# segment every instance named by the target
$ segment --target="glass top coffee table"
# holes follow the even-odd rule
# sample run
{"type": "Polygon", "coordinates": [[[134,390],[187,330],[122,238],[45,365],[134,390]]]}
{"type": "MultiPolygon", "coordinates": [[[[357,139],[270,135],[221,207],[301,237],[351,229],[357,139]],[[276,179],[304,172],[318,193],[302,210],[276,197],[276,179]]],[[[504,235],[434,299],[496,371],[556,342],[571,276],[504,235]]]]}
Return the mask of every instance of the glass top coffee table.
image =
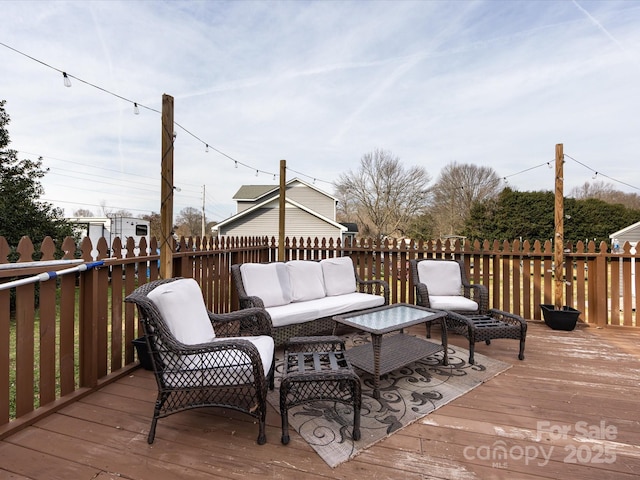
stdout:
{"type": "Polygon", "coordinates": [[[361,311],[356,313],[334,316],[333,319],[338,323],[350,326],[371,334],[371,344],[364,344],[347,350],[346,355],[353,366],[373,375],[374,383],[373,397],[380,399],[380,376],[395,370],[439,351],[444,351],[443,364],[448,366],[446,318],[446,312],[409,304],[399,303],[361,311]],[[422,323],[426,325],[436,321],[442,325],[441,345],[423,339],[404,334],[402,329],[422,323]],[[397,331],[401,333],[384,337],[385,334],[397,331]]]}

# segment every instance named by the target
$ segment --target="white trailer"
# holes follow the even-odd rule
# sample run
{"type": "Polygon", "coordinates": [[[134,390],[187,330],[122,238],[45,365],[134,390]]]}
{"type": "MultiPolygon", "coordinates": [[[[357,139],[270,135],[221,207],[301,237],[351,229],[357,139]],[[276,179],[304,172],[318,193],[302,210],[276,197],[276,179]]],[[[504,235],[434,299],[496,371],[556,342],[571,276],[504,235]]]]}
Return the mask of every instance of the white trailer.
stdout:
{"type": "Polygon", "coordinates": [[[109,246],[109,256],[111,256],[112,245],[116,237],[119,237],[124,250],[129,238],[133,238],[135,243],[135,252],[138,256],[140,242],[143,237],[146,241],[148,250],[150,238],[150,221],[132,217],[115,216],[113,217],[73,217],[65,219],[73,225],[75,230],[80,236],[80,240],[89,237],[92,243],[93,248],[92,255],[95,259],[97,255],[96,247],[99,239],[103,236],[109,246]]]}

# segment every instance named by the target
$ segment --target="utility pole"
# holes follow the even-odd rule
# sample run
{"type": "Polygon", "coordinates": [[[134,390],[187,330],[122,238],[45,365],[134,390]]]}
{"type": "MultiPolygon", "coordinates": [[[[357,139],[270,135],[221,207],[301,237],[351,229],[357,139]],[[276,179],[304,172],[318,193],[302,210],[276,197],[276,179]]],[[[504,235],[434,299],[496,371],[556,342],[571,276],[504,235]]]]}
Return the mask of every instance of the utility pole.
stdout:
{"type": "Polygon", "coordinates": [[[280,193],[279,198],[279,226],[278,249],[278,261],[283,262],[284,258],[285,220],[286,190],[286,160],[280,160],[280,184],[279,189],[280,193]]]}
{"type": "Polygon", "coordinates": [[[205,236],[205,193],[206,185],[203,185],[202,207],[202,216],[201,233],[202,231],[201,237],[204,242],[205,236]]]}

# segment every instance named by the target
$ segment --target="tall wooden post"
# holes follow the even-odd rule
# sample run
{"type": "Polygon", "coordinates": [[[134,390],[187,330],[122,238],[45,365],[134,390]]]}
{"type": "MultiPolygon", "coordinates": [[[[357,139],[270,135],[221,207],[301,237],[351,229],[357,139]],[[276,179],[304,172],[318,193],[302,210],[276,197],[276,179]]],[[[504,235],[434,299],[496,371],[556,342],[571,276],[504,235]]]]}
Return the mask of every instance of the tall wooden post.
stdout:
{"type": "Polygon", "coordinates": [[[555,204],[554,219],[555,227],[554,250],[554,264],[555,268],[554,275],[555,279],[554,304],[555,309],[562,309],[563,303],[564,281],[564,230],[563,185],[563,167],[564,161],[563,148],[563,144],[557,144],[555,148],[555,204]]]}
{"type": "Polygon", "coordinates": [[[173,176],[174,154],[173,148],[174,138],[174,100],[172,96],[164,94],[162,98],[162,147],[161,170],[161,223],[160,228],[161,232],[160,245],[160,278],[167,279],[172,277],[172,257],[174,241],[173,240],[173,203],[174,187],[173,176]]]}
{"type": "Polygon", "coordinates": [[[280,193],[279,198],[279,225],[278,248],[278,261],[285,261],[285,252],[284,248],[285,232],[285,217],[286,195],[286,160],[280,160],[280,184],[279,189],[280,193]]]}
{"type": "Polygon", "coordinates": [[[202,242],[204,243],[206,235],[205,228],[205,207],[206,189],[206,185],[203,185],[202,207],[201,231],[202,242]]]}

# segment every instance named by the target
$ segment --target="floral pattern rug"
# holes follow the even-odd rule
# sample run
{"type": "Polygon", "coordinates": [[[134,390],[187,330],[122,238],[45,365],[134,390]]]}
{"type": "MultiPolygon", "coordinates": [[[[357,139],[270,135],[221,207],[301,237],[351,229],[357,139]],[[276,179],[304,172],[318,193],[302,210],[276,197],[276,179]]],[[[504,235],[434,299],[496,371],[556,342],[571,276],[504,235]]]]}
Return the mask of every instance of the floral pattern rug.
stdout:
{"type": "MultiPolygon", "coordinates": [[[[329,466],[334,467],[354,457],[360,452],[508,369],[512,365],[475,353],[475,365],[468,364],[468,351],[456,346],[449,346],[449,366],[441,365],[442,351],[381,377],[380,399],[372,398],[373,380],[371,375],[355,369],[362,382],[361,438],[357,441],[352,440],[353,422],[353,407],[342,403],[326,401],[311,402],[289,409],[289,419],[290,435],[294,435],[292,429],[298,432],[305,440],[325,461],[329,466]]],[[[279,378],[282,371],[283,351],[276,352],[276,390],[268,392],[268,401],[279,412],[279,378]]],[[[369,336],[357,333],[344,336],[348,348],[369,341],[369,336]]]]}

